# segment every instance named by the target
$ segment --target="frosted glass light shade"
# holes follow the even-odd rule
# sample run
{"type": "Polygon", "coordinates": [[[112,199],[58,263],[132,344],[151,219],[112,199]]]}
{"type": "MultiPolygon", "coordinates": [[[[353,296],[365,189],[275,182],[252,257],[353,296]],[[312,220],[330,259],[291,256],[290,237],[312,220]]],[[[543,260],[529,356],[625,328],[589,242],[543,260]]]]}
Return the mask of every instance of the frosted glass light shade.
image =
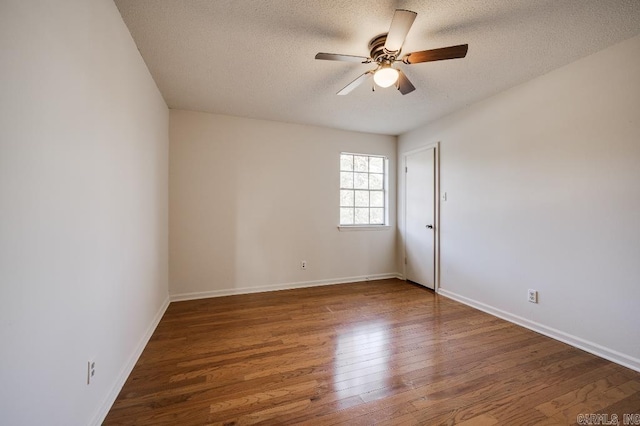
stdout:
{"type": "Polygon", "coordinates": [[[373,78],[375,83],[379,86],[384,88],[388,87],[392,85],[397,81],[399,74],[397,70],[393,68],[389,67],[383,67],[375,72],[373,78]]]}

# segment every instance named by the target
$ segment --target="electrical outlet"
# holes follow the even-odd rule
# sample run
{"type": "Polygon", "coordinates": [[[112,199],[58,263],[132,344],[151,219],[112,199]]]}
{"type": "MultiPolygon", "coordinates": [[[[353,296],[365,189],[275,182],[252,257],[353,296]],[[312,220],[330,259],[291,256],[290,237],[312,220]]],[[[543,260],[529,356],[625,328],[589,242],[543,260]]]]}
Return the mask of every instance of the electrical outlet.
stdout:
{"type": "Polygon", "coordinates": [[[95,375],[95,369],[96,365],[95,361],[91,360],[89,360],[87,364],[87,385],[90,385],[95,375]]]}
{"type": "Polygon", "coordinates": [[[537,290],[529,289],[528,292],[528,301],[532,303],[538,303],[538,294],[537,290]]]}
{"type": "Polygon", "coordinates": [[[300,264],[301,268],[301,269],[306,270],[307,268],[307,262],[306,260],[302,260],[300,264]]]}

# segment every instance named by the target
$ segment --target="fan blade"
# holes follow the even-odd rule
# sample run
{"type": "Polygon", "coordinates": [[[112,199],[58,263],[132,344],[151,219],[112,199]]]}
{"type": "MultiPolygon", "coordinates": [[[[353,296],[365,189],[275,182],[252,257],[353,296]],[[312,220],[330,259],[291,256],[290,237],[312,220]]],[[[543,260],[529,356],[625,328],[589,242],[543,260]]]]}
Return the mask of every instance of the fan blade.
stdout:
{"type": "Polygon", "coordinates": [[[315,59],[324,60],[329,60],[340,61],[351,62],[366,63],[370,62],[370,58],[358,56],[327,53],[318,53],[315,57],[315,59]]]}
{"type": "Polygon", "coordinates": [[[435,61],[462,58],[466,56],[468,49],[468,44],[461,45],[453,46],[442,48],[409,53],[403,59],[403,63],[411,64],[435,61]]]}
{"type": "Polygon", "coordinates": [[[337,95],[346,95],[349,93],[361,84],[362,84],[367,77],[371,74],[373,74],[373,71],[368,71],[363,74],[350,83],[338,92],[337,91],[337,95]]]}
{"type": "Polygon", "coordinates": [[[403,70],[398,69],[399,74],[398,79],[397,86],[398,90],[403,94],[401,95],[405,95],[415,90],[415,88],[408,78],[406,76],[402,71],[403,70]]]}
{"type": "Polygon", "coordinates": [[[386,38],[384,48],[388,51],[395,52],[400,50],[411,27],[418,13],[401,9],[397,9],[394,14],[390,28],[386,38]]]}

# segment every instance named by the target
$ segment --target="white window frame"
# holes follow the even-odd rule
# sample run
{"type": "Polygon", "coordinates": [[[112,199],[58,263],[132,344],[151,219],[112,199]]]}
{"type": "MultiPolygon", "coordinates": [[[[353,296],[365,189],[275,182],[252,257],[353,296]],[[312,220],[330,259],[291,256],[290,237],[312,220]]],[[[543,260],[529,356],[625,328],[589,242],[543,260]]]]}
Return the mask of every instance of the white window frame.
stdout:
{"type": "MultiPolygon", "coordinates": [[[[341,152],[338,158],[339,169],[338,176],[339,180],[338,199],[338,229],[341,231],[353,231],[372,230],[377,231],[390,229],[389,220],[389,158],[385,155],[365,153],[341,152]],[[342,170],[341,161],[342,155],[349,155],[369,157],[382,158],[383,160],[383,200],[384,222],[381,224],[340,224],[340,210],[342,207],[340,192],[342,190],[355,190],[355,188],[343,188],[341,184],[341,172],[348,172],[348,170],[342,170]]],[[[369,191],[373,190],[367,189],[369,191]]]]}

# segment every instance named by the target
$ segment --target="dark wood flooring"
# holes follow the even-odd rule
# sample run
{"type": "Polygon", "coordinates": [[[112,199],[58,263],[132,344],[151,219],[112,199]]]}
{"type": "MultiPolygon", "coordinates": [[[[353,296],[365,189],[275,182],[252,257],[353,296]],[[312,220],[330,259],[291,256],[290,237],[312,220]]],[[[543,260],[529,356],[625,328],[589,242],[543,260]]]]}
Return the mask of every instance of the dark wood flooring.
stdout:
{"type": "Polygon", "coordinates": [[[549,425],[576,424],[583,414],[617,415],[621,425],[625,414],[640,414],[640,374],[600,358],[440,296],[427,289],[396,279],[366,282],[171,303],[104,422],[108,425],[244,425],[248,424],[369,425],[376,424],[423,425],[549,425]]]}

